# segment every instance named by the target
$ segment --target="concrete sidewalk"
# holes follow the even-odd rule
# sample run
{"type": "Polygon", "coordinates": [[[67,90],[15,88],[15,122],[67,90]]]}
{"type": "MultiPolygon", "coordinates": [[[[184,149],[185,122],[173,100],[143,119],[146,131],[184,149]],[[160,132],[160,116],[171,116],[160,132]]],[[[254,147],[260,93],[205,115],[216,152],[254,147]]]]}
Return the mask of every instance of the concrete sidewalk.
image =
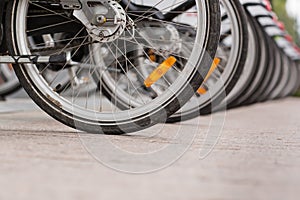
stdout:
{"type": "MultiPolygon", "coordinates": [[[[77,200],[90,199],[151,200],[158,199],[166,200],[170,199],[175,200],[219,200],[223,199],[250,200],[266,199],[275,200],[300,199],[300,99],[290,98],[283,100],[261,104],[229,111],[226,116],[226,122],[222,134],[218,143],[211,153],[204,159],[199,159],[199,153],[207,130],[210,117],[200,118],[200,129],[192,145],[182,158],[167,168],[150,174],[134,175],[122,173],[116,171],[99,163],[87,152],[79,136],[78,132],[63,125],[50,118],[29,101],[22,99],[0,103],[0,158],[0,200],[41,200],[48,199],[77,200]]],[[[164,142],[162,138],[154,136],[150,139],[144,136],[133,135],[131,136],[106,136],[112,140],[117,141],[125,146],[150,144],[164,142]]],[[[187,131],[198,126],[197,119],[187,122],[187,131]]],[[[168,125],[166,135],[173,134],[172,129],[179,125],[168,125]]],[[[98,139],[105,136],[92,136],[98,139]]]]}

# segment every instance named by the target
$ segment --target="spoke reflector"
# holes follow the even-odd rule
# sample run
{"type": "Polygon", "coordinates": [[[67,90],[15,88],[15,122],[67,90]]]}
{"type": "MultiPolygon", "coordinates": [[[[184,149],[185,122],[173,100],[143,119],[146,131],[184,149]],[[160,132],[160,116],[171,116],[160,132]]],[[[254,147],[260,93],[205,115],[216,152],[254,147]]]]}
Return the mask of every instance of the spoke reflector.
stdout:
{"type": "Polygon", "coordinates": [[[13,71],[13,65],[12,64],[8,64],[9,69],[12,71],[13,71]]]}
{"type": "MultiPolygon", "coordinates": [[[[221,60],[219,58],[215,58],[209,71],[207,75],[204,80],[204,82],[206,82],[215,70],[219,64],[221,60]]],[[[197,91],[200,95],[202,95],[206,93],[208,91],[203,87],[205,86],[201,86],[197,91]]]]}
{"type": "Polygon", "coordinates": [[[203,87],[202,86],[196,91],[201,95],[202,95],[206,93],[208,91],[203,87]]]}
{"type": "Polygon", "coordinates": [[[171,56],[168,58],[163,62],[148,76],[144,82],[145,86],[149,88],[150,87],[155,83],[163,76],[168,72],[168,71],[176,62],[177,61],[175,57],[171,56]]]}

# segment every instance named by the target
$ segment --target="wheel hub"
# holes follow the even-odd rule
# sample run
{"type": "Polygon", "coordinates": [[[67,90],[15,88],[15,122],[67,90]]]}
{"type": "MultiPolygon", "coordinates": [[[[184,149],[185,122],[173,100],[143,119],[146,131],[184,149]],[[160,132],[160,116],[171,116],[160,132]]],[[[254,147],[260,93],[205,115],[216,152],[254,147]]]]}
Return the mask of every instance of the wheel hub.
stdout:
{"type": "Polygon", "coordinates": [[[82,9],[78,10],[74,10],[73,15],[85,25],[89,34],[93,40],[101,42],[111,42],[119,38],[123,33],[126,27],[127,21],[126,13],[120,4],[115,1],[105,1],[101,0],[91,1],[82,0],[82,9]]]}
{"type": "Polygon", "coordinates": [[[155,53],[164,55],[166,57],[170,56],[172,54],[177,53],[177,54],[181,52],[182,48],[182,44],[183,42],[181,37],[178,31],[174,26],[170,24],[166,25],[162,23],[158,22],[149,21],[147,22],[143,21],[143,22],[136,24],[139,29],[139,34],[146,40],[145,42],[149,43],[149,47],[150,46],[156,47],[153,50],[155,53]]]}

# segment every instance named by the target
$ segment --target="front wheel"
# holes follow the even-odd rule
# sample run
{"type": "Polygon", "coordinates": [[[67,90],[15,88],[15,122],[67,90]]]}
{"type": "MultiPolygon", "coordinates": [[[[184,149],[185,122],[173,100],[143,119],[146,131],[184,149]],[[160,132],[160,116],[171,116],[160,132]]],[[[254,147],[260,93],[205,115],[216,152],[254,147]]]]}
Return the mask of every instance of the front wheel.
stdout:
{"type": "MultiPolygon", "coordinates": [[[[70,54],[73,61],[76,61],[76,65],[48,65],[25,64],[13,66],[22,85],[33,100],[46,112],[54,118],[71,127],[92,133],[121,134],[140,130],[164,121],[175,112],[194,94],[208,72],[217,47],[220,28],[219,4],[218,0],[202,0],[194,2],[195,7],[192,12],[186,11],[187,16],[191,14],[197,16],[195,23],[196,38],[191,44],[195,44],[184,62],[178,62],[173,65],[179,74],[174,80],[170,80],[162,93],[157,93],[156,97],[146,94],[152,98],[142,98],[147,91],[152,94],[153,90],[139,90],[139,86],[135,85],[137,97],[140,103],[135,107],[128,107],[124,110],[119,109],[114,101],[108,101],[102,94],[101,86],[103,83],[102,75],[108,71],[117,76],[121,74],[128,84],[142,75],[141,66],[137,67],[133,61],[134,55],[128,49],[128,43],[133,44],[143,50],[137,58],[144,57],[148,59],[150,51],[160,55],[175,57],[180,54],[180,49],[163,49],[162,42],[157,41],[157,34],[152,37],[151,33],[146,36],[134,26],[128,27],[134,23],[146,22],[150,25],[142,30],[151,30],[153,22],[157,22],[156,16],[161,15],[169,16],[174,14],[179,15],[173,19],[159,19],[160,25],[165,26],[170,25],[174,28],[182,17],[177,8],[183,1],[170,3],[170,1],[153,1],[146,3],[142,1],[128,1],[147,9],[134,11],[130,10],[131,6],[122,5],[123,9],[116,2],[106,6],[112,6],[111,10],[121,10],[125,12],[128,23],[123,24],[123,32],[118,32],[105,41],[91,35],[86,26],[74,16],[72,10],[66,10],[56,3],[50,3],[53,1],[11,0],[7,6],[6,28],[9,51],[11,55],[54,55],[63,53],[70,54]],[[60,79],[66,76],[66,71],[69,77],[71,90],[66,91],[61,89],[60,79]],[[48,69],[55,74],[51,80],[44,74],[48,69]],[[91,81],[100,85],[99,89],[90,90],[91,81]],[[96,72],[99,78],[99,84],[92,78],[96,72]],[[104,63],[104,58],[108,55],[112,59],[104,63]],[[81,80],[77,77],[86,77],[81,80]]],[[[97,6],[104,5],[95,3],[93,9],[97,6]]],[[[118,84],[114,88],[118,89],[118,84]]]]}

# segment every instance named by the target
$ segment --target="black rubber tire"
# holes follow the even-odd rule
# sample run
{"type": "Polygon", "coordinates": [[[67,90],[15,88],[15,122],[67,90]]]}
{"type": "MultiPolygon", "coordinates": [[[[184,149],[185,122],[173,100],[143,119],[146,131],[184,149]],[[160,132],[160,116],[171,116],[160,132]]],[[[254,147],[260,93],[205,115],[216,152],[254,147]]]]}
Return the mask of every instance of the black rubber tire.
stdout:
{"type": "MultiPolygon", "coordinates": [[[[266,92],[268,88],[269,85],[270,87],[272,80],[274,77],[275,70],[274,63],[275,65],[275,60],[272,53],[274,51],[270,37],[263,32],[264,38],[263,36],[262,40],[266,40],[268,45],[269,45],[267,49],[266,50],[265,62],[266,66],[266,72],[264,77],[262,81],[255,91],[247,101],[245,101],[244,105],[247,105],[256,103],[262,100],[259,99],[262,98],[263,98],[265,90],[266,92]]],[[[262,30],[263,30],[262,26],[261,29],[262,30]]]]}
{"type": "Polygon", "coordinates": [[[277,86],[276,87],[270,94],[269,100],[270,99],[278,99],[282,97],[284,93],[286,87],[289,81],[289,79],[291,75],[291,70],[289,66],[288,59],[284,52],[280,49],[278,49],[281,55],[282,59],[282,74],[281,79],[277,86]]]}
{"type": "Polygon", "coordinates": [[[254,20],[250,13],[246,10],[247,17],[248,21],[248,28],[249,34],[251,34],[254,39],[253,43],[248,46],[257,50],[252,55],[248,54],[248,58],[246,59],[250,59],[253,60],[250,67],[246,65],[245,67],[251,69],[251,75],[250,73],[248,78],[247,76],[247,82],[245,83],[243,88],[235,94],[234,95],[228,102],[226,98],[227,108],[227,109],[231,109],[236,107],[240,105],[240,104],[239,100],[246,94],[251,87],[253,82],[255,79],[260,69],[259,70],[260,55],[260,51],[259,44],[260,46],[259,39],[258,41],[259,36],[257,32],[256,27],[254,23],[254,20]]]}
{"type": "Polygon", "coordinates": [[[291,71],[289,80],[281,97],[282,98],[289,96],[293,91],[295,87],[295,86],[297,83],[299,78],[298,69],[297,69],[294,61],[290,58],[288,58],[289,62],[289,67],[291,71]]]}
{"type": "Polygon", "coordinates": [[[272,50],[271,54],[274,62],[274,65],[273,66],[275,71],[271,81],[268,86],[264,92],[261,97],[259,97],[258,101],[262,102],[268,100],[272,91],[276,88],[282,78],[282,59],[281,55],[277,46],[272,38],[270,38],[270,42],[269,43],[272,49],[272,50]]]}
{"type": "Polygon", "coordinates": [[[265,37],[265,35],[262,31],[258,23],[255,18],[249,18],[249,21],[252,21],[253,25],[257,33],[257,40],[261,42],[260,43],[257,50],[259,51],[258,64],[258,68],[257,72],[254,77],[254,78],[251,82],[250,87],[245,90],[241,96],[235,101],[233,106],[236,107],[247,105],[249,100],[255,95],[255,92],[259,89],[265,78],[267,74],[267,64],[268,60],[267,55],[268,55],[267,48],[268,44],[267,44],[265,39],[261,39],[265,37]]]}
{"type": "Polygon", "coordinates": [[[298,72],[298,77],[296,85],[295,85],[293,90],[291,94],[289,95],[294,95],[298,90],[299,92],[300,84],[300,64],[299,60],[294,60],[294,63],[296,68],[298,72]]]}

